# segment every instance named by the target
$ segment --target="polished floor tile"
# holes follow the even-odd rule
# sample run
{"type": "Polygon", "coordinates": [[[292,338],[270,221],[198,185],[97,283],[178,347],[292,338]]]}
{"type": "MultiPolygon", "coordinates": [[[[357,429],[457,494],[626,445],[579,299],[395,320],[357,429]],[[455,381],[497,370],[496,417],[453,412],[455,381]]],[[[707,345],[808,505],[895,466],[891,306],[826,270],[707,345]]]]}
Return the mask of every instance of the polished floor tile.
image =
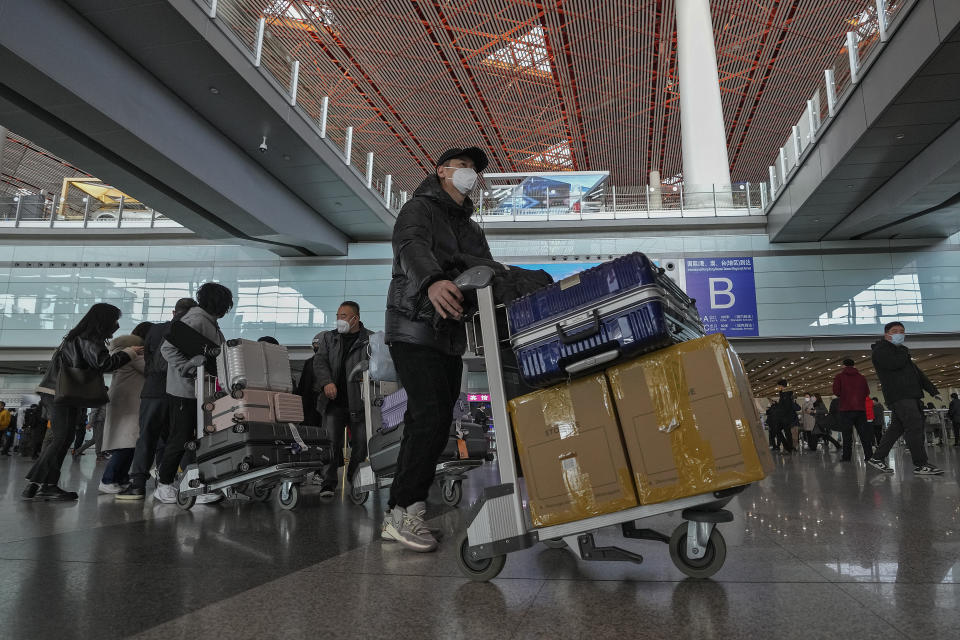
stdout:
{"type": "MultiPolygon", "coordinates": [[[[0,459],[0,615],[6,636],[17,640],[89,638],[299,638],[315,634],[330,638],[664,638],[900,638],[953,637],[960,620],[960,457],[956,449],[930,449],[931,460],[948,471],[940,478],[914,477],[907,452],[898,448],[891,457],[897,473],[883,476],[859,462],[843,463],[831,452],[776,457],[776,471],[729,503],[736,520],[721,527],[728,549],[726,565],[709,581],[692,581],[675,568],[663,543],[623,540],[615,529],[597,532],[597,545],[620,545],[643,556],[643,563],[581,562],[570,549],[550,549],[541,544],[509,555],[503,573],[489,584],[472,583],[459,575],[453,542],[465,526],[466,504],[498,479],[495,464],[470,473],[464,485],[464,505],[456,509],[430,502],[428,515],[444,536],[438,552],[418,555],[378,539],[386,492],[379,492],[365,505],[319,498],[315,487],[305,488],[302,506],[292,513],[271,504],[225,502],[188,511],[152,502],[125,504],[95,493],[101,469],[91,456],[65,465],[63,485],[82,493],[77,504],[29,504],[17,500],[29,462],[18,458],[0,459]]],[[[644,525],[669,534],[682,521],[677,514],[648,519],[644,525]]]]}

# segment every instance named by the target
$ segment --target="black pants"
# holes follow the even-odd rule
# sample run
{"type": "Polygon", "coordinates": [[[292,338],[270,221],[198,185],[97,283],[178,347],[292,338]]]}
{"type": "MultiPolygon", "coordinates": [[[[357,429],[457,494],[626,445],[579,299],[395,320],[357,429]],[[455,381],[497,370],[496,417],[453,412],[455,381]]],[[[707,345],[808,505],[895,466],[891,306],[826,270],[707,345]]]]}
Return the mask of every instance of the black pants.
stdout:
{"type": "Polygon", "coordinates": [[[26,477],[33,482],[43,484],[57,484],[59,480],[61,467],[71,445],[82,409],[57,405],[53,405],[52,414],[52,425],[48,435],[49,439],[45,442],[40,457],[31,468],[26,477]]]}
{"type": "Polygon", "coordinates": [[[954,444],[960,444],[960,421],[953,421],[952,425],[954,440],[954,444]]]}
{"type": "Polygon", "coordinates": [[[348,409],[334,404],[329,404],[324,415],[324,425],[330,436],[333,449],[333,455],[332,462],[326,466],[323,473],[322,488],[335,489],[338,483],[338,470],[344,463],[343,457],[344,435],[345,427],[349,425],[351,453],[347,471],[347,479],[351,483],[359,464],[367,458],[367,441],[365,423],[359,420],[350,420],[350,413],[348,409]]]}
{"type": "Polygon", "coordinates": [[[195,458],[195,452],[185,450],[184,446],[187,441],[195,439],[197,434],[197,428],[196,415],[197,403],[196,399],[168,396],[170,422],[169,437],[167,441],[162,462],[158,470],[158,481],[162,484],[173,484],[178,468],[185,467],[193,462],[195,458]]]}
{"type": "Polygon", "coordinates": [[[928,462],[924,440],[924,417],[920,399],[904,399],[890,404],[892,415],[890,426],[885,432],[882,440],[875,453],[874,457],[883,460],[888,456],[890,451],[900,437],[903,436],[910,451],[914,466],[921,466],[928,462]]]}
{"type": "Polygon", "coordinates": [[[855,428],[862,445],[866,459],[872,458],[875,436],[873,429],[867,424],[865,411],[839,411],[838,420],[843,439],[843,449],[842,460],[848,460],[852,459],[853,432],[855,428]]]}
{"type": "Polygon", "coordinates": [[[0,435],[3,440],[3,444],[1,453],[4,455],[8,454],[14,443],[16,438],[17,431],[15,427],[11,426],[0,435]]]}
{"type": "Polygon", "coordinates": [[[779,422],[774,422],[771,428],[773,433],[774,446],[777,448],[781,447],[786,451],[790,452],[794,451],[792,436],[790,429],[792,425],[779,422]]]}
{"type": "Polygon", "coordinates": [[[447,443],[455,404],[459,395],[463,363],[461,356],[448,355],[428,347],[404,343],[394,343],[389,349],[400,380],[408,395],[408,405],[404,418],[404,432],[400,448],[397,472],[392,486],[388,506],[406,507],[426,499],[435,474],[436,464],[447,443]]]}
{"type": "Polygon", "coordinates": [[[874,422],[872,425],[874,433],[876,446],[877,445],[878,447],[882,439],[883,433],[883,426],[884,426],[882,422],[874,422]]]}
{"type": "Polygon", "coordinates": [[[841,444],[827,432],[824,433],[812,432],[810,435],[811,439],[810,450],[816,450],[819,441],[822,440],[835,446],[839,451],[841,448],[841,444]]]}
{"type": "Polygon", "coordinates": [[[45,420],[39,424],[34,425],[31,430],[31,455],[35,458],[39,457],[42,450],[44,440],[48,430],[45,420]]]}
{"type": "Polygon", "coordinates": [[[170,424],[170,396],[155,398],[142,398],[140,403],[139,416],[140,432],[133,455],[133,459],[130,469],[130,479],[133,486],[140,488],[145,487],[150,468],[158,448],[158,443],[161,439],[166,440],[169,434],[170,424]]]}
{"type": "Polygon", "coordinates": [[[86,425],[75,425],[73,435],[74,441],[73,448],[75,452],[79,452],[80,449],[84,442],[86,434],[86,425]]]}

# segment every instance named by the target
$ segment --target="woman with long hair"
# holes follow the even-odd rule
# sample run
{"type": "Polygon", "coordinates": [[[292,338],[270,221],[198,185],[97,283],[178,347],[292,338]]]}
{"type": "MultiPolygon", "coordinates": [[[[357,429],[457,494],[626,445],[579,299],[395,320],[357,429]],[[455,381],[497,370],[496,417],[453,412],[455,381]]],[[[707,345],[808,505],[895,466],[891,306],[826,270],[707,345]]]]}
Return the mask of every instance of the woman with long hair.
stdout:
{"type": "MultiPolygon", "coordinates": [[[[87,312],[78,324],[67,335],[50,363],[51,371],[45,379],[56,381],[61,367],[65,366],[74,368],[91,370],[100,375],[102,384],[102,374],[117,370],[142,353],[142,347],[132,346],[110,354],[105,343],[119,328],[120,309],[110,304],[96,302],[87,312]]],[[[48,393],[52,392],[54,396],[50,403],[52,410],[50,436],[44,446],[40,457],[27,474],[28,485],[22,493],[23,500],[39,502],[76,500],[78,496],[77,492],[65,491],[58,486],[62,464],[69,449],[75,425],[84,407],[56,403],[56,389],[44,388],[48,393]]]]}

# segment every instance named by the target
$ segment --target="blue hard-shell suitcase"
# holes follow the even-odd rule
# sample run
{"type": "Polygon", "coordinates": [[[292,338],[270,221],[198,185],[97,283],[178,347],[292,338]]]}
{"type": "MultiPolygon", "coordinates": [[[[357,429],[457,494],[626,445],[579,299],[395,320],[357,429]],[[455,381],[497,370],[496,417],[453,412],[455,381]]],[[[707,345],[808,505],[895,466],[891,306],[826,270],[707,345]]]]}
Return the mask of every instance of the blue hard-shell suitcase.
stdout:
{"type": "Polygon", "coordinates": [[[694,301],[642,253],[633,253],[584,271],[512,302],[507,308],[511,345],[517,357],[520,371],[526,383],[536,387],[544,387],[603,368],[618,360],[629,358],[673,344],[704,336],[704,332],[694,301]]]}

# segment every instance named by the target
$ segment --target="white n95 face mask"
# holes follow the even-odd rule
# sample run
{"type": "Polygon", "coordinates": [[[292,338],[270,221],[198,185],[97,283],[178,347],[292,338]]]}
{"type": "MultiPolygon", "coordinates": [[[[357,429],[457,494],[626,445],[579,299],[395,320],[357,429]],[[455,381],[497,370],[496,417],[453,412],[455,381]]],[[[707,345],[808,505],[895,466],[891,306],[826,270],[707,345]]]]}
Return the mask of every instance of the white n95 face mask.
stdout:
{"type": "Polygon", "coordinates": [[[478,175],[474,169],[465,167],[456,168],[451,179],[454,186],[459,192],[465,195],[471,191],[477,183],[478,175]]]}
{"type": "Polygon", "coordinates": [[[336,328],[339,333],[345,333],[349,332],[350,328],[350,324],[347,320],[339,319],[336,322],[336,328]]]}

